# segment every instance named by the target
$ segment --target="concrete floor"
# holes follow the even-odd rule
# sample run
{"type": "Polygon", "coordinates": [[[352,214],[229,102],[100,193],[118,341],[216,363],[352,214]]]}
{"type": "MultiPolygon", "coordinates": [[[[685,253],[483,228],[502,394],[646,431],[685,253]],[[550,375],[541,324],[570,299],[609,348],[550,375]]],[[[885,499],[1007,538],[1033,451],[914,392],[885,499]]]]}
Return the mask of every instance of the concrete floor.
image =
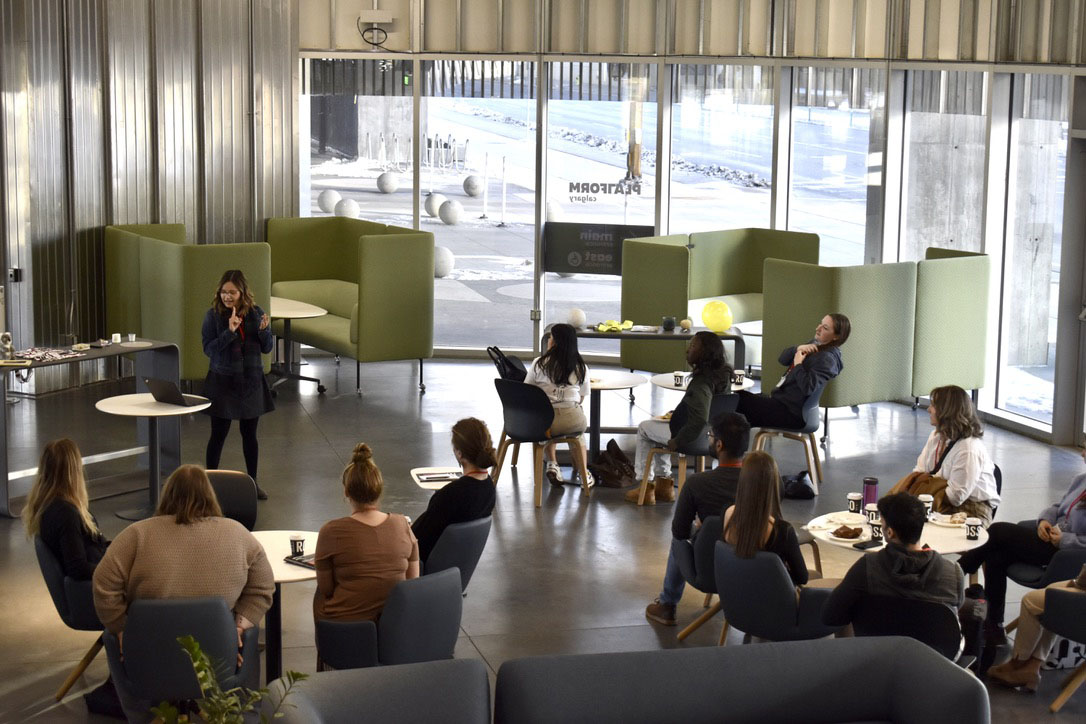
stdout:
{"type": "MultiPolygon", "coordinates": [[[[519,468],[503,471],[491,536],[466,598],[457,656],[482,658],[493,674],[504,660],[536,654],[622,651],[677,647],[676,629],[648,624],[643,609],[659,591],[668,544],[671,504],[639,509],[622,501],[621,491],[600,488],[588,499],[572,486],[560,490],[545,486],[543,508],[532,507],[531,466],[526,455],[519,468]]],[[[272,497],[260,506],[259,529],[317,529],[328,519],[347,513],[338,478],[354,444],[368,441],[386,478],[383,509],[418,516],[429,495],[412,484],[407,471],[414,466],[454,464],[449,445],[450,426],[462,416],[479,416],[500,433],[501,409],[491,381],[495,373],[489,362],[437,361],[426,363],[427,394],[417,395],[417,363],[364,364],[362,398],[354,394],[354,364],[317,357],[306,370],[320,377],[329,392],[318,397],[314,383],[281,386],[276,411],[261,419],[261,483],[272,497]]],[[[67,630],[56,615],[39,572],[32,547],[17,520],[0,520],[0,609],[6,613],[0,632],[0,721],[91,721],[80,695],[102,681],[107,671],[101,654],[63,702],[54,703],[52,693],[94,640],[94,634],[67,630]]],[[[858,417],[845,408],[832,413],[822,496],[810,501],[785,501],[786,516],[797,523],[843,506],[845,496],[866,475],[878,476],[886,489],[912,466],[929,429],[927,414],[895,403],[862,406],[858,417]]],[[[75,438],[86,454],[128,446],[135,437],[131,423],[94,412],[92,401],[125,388],[111,383],[22,402],[8,409],[12,470],[33,466],[42,443],[63,434],[75,438]]],[[[1031,517],[1063,491],[1084,465],[1074,450],[1052,447],[991,427],[985,439],[1005,475],[1004,501],[997,518],[1010,521],[1031,517]]],[[[284,586],[284,667],[311,673],[315,667],[311,613],[312,582],[284,586]]],[[[992,688],[993,721],[1033,721],[1045,716],[1062,674],[1046,673],[1037,697],[992,688]]],[[[646,386],[639,388],[633,407],[623,393],[604,393],[604,425],[630,424],[673,407],[679,394],[646,386]]],[[[138,485],[143,476],[130,461],[93,466],[89,474],[115,476],[91,489],[95,497],[138,485]]],[[[126,525],[112,514],[144,499],[145,490],[95,500],[91,507],[107,536],[114,536],[126,525]]],[[[182,428],[184,462],[201,462],[210,424],[203,415],[185,419],[182,428]]],[[[799,443],[777,443],[774,453],[786,473],[800,469],[803,460],[799,443]]],[[[849,551],[822,546],[826,575],[841,575],[853,559],[849,551]]],[[[1086,688],[1078,693],[1052,721],[1081,721],[1086,711],[1086,688]]],[[[719,634],[719,618],[691,636],[683,646],[714,645],[719,634]]],[[[677,613],[681,625],[699,614],[702,596],[689,590],[677,613]]],[[[228,442],[222,466],[244,469],[236,432],[228,442]]],[[[1014,614],[1022,591],[1012,585],[1008,617],[1014,614]]],[[[619,439],[632,454],[632,438],[619,439]]]]}

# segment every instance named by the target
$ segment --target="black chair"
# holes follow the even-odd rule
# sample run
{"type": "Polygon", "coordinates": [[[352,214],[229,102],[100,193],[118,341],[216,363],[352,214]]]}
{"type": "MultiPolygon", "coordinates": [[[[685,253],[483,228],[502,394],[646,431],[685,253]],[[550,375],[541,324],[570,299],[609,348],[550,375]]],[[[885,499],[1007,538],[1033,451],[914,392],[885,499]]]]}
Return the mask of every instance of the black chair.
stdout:
{"type": "MultiPolygon", "coordinates": [[[[1054,582],[1073,579],[1078,575],[1086,561],[1086,550],[1078,549],[1059,549],[1046,566],[1039,566],[1027,563],[1013,563],[1007,567],[1007,577],[1022,586],[1033,589],[1042,589],[1054,582]]],[[[1024,520],[1017,524],[1026,527],[1033,531],[1037,530],[1038,520],[1024,520]]],[[[1016,618],[1008,623],[1005,630],[1009,633],[1017,629],[1018,619],[1016,618]]]]}
{"type": "MultiPolygon", "coordinates": [[[[1078,591],[1072,591],[1059,588],[1052,588],[1045,591],[1044,611],[1041,617],[1041,623],[1048,630],[1071,641],[1086,642],[1086,594],[1078,591]]],[[[1086,662],[1079,665],[1061,684],[1061,692],[1050,706],[1050,712],[1056,713],[1086,680],[1086,662]]]]}
{"type": "Polygon", "coordinates": [[[961,656],[963,642],[960,623],[956,614],[948,606],[934,602],[891,596],[865,595],[860,598],[853,612],[852,624],[856,636],[904,636],[915,639],[927,645],[963,668],[968,668],[975,660],[975,656],[961,656]]]}
{"type": "Polygon", "coordinates": [[[202,691],[189,657],[176,639],[181,636],[191,635],[216,668],[220,686],[224,691],[239,686],[254,689],[259,687],[260,662],[258,649],[259,627],[250,628],[242,636],[242,667],[236,667],[237,637],[234,617],[221,596],[189,599],[134,600],[129,606],[124,631],[122,659],[116,635],[107,632],[103,634],[111,676],[130,721],[147,717],[147,705],[156,705],[160,702],[202,698],[202,691]]]}
{"type": "Polygon", "coordinates": [[[580,434],[567,436],[551,436],[549,429],[554,419],[554,410],[545,392],[541,388],[525,383],[495,378],[494,382],[503,406],[504,428],[497,455],[497,462],[494,468],[493,479],[496,485],[509,444],[528,443],[533,445],[535,481],[534,495],[535,507],[540,507],[542,503],[542,483],[544,478],[543,449],[549,443],[564,443],[569,446],[574,465],[580,475],[584,494],[590,494],[589,478],[586,466],[584,449],[580,434]]]}
{"type": "MultiPolygon", "coordinates": [[[[57,612],[65,625],[75,630],[101,632],[103,628],[94,606],[91,581],[78,581],[65,575],[60,562],[39,535],[34,535],[35,552],[44,580],[57,612]]],[[[95,641],[55,694],[55,699],[59,702],[89,666],[103,646],[102,638],[100,634],[95,641]]]]}
{"type": "MultiPolygon", "coordinates": [[[[690,444],[673,451],[665,447],[651,449],[648,454],[639,490],[638,505],[643,505],[647,493],[654,457],[658,455],[670,455],[674,453],[679,454],[679,470],[677,478],[678,493],[685,482],[688,463],[688,458],[693,457],[696,461],[696,472],[704,471],[705,460],[714,458],[714,454],[709,442],[708,434],[711,428],[711,421],[722,415],[736,410],[739,397],[735,394],[717,394],[711,401],[708,422],[690,444]]],[[[689,413],[684,399],[676,407],[669,421],[669,428],[672,438],[685,424],[689,413]]]]}
{"type": "Polygon", "coordinates": [[[452,658],[459,631],[462,611],[461,573],[455,567],[439,572],[400,582],[394,587],[385,604],[378,623],[371,621],[348,622],[319,620],[315,624],[318,655],[321,662],[335,669],[363,668],[373,666],[423,662],[452,658]]]}
{"type": "Polygon", "coordinates": [[[726,638],[727,628],[732,625],[747,634],[772,641],[800,640],[821,638],[832,634],[838,629],[822,624],[821,611],[832,590],[816,588],[802,588],[798,595],[781,559],[774,553],[758,551],[749,560],[738,557],[733,546],[718,539],[716,546],[714,562],[716,584],[725,620],[721,641],[726,638]]]}
{"type": "Polygon", "coordinates": [[[426,561],[424,575],[430,575],[451,568],[457,568],[460,572],[462,592],[466,593],[466,589],[486,545],[492,523],[492,516],[487,516],[476,520],[448,525],[439,537],[426,561]]]}
{"type": "Polygon", "coordinates": [[[803,442],[807,461],[807,469],[815,489],[818,495],[822,481],[822,470],[815,435],[819,428],[821,421],[819,410],[819,402],[826,383],[822,383],[804,401],[802,412],[804,426],[800,428],[786,428],[762,427],[755,436],[753,450],[763,450],[769,437],[777,436],[803,442]]]}
{"type": "Polygon", "coordinates": [[[208,477],[225,517],[238,521],[248,530],[252,531],[255,526],[258,511],[256,482],[245,472],[227,470],[207,470],[208,477]]]}
{"type": "MultiPolygon", "coordinates": [[[[706,595],[705,607],[709,606],[712,595],[717,593],[714,564],[715,544],[722,538],[722,516],[709,516],[702,523],[701,527],[693,541],[672,539],[671,544],[671,553],[687,584],[706,595]]],[[[682,641],[718,613],[722,609],[719,600],[679,633],[677,639],[682,641]]]]}

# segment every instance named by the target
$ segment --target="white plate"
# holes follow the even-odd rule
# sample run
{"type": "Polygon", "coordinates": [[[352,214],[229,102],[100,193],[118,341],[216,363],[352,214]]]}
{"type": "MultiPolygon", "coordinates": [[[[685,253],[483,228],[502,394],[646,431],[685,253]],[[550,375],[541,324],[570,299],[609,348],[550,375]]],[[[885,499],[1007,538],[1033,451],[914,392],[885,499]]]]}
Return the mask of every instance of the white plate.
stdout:
{"type": "Polygon", "coordinates": [[[831,532],[827,533],[829,538],[835,541],[846,543],[855,543],[868,541],[871,537],[870,531],[865,530],[861,535],[855,538],[845,538],[836,536],[831,532]]]}
{"type": "Polygon", "coordinates": [[[851,527],[855,527],[863,525],[867,523],[867,519],[866,515],[859,513],[840,512],[831,514],[826,518],[827,522],[839,525],[848,525],[851,527]]]}
{"type": "Polygon", "coordinates": [[[965,528],[965,523],[951,523],[948,518],[940,518],[934,517],[929,521],[936,526],[960,529],[965,528]]]}

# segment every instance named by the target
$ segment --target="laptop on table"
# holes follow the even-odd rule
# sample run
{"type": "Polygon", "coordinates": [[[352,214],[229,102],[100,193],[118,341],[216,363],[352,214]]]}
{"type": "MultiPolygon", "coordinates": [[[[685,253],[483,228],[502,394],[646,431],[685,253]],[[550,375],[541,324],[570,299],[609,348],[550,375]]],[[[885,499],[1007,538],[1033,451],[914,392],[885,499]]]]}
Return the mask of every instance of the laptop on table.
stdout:
{"type": "Polygon", "coordinates": [[[209,401],[206,398],[194,395],[183,395],[177,385],[171,381],[144,377],[144,381],[155,401],[163,403],[184,406],[195,406],[204,404],[209,401]]]}

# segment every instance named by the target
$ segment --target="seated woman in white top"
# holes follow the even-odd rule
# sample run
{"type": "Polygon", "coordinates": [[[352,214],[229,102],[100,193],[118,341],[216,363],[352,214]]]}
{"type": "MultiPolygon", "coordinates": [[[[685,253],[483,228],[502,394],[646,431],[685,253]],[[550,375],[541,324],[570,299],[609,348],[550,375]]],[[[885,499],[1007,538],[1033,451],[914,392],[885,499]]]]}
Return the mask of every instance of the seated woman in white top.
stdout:
{"type": "Polygon", "coordinates": [[[970,516],[980,518],[986,527],[992,522],[993,510],[1000,502],[994,474],[994,464],[982,440],[983,430],[974,410],[971,399],[964,389],[956,386],[945,386],[932,389],[928,409],[931,424],[934,428],[919,456],[914,471],[927,473],[946,479],[945,498],[938,512],[947,513],[964,512],[970,516]]]}
{"type": "MultiPolygon", "coordinates": [[[[558,323],[551,327],[546,351],[529,366],[525,382],[540,387],[547,395],[554,409],[554,419],[550,429],[552,436],[570,435],[584,433],[588,423],[581,405],[584,399],[590,392],[588,369],[578,350],[576,331],[570,324],[558,323]]],[[[555,446],[551,444],[545,447],[546,474],[551,483],[559,486],[564,483],[556,458],[555,446]]],[[[595,484],[589,473],[588,486],[595,484]]]]}

